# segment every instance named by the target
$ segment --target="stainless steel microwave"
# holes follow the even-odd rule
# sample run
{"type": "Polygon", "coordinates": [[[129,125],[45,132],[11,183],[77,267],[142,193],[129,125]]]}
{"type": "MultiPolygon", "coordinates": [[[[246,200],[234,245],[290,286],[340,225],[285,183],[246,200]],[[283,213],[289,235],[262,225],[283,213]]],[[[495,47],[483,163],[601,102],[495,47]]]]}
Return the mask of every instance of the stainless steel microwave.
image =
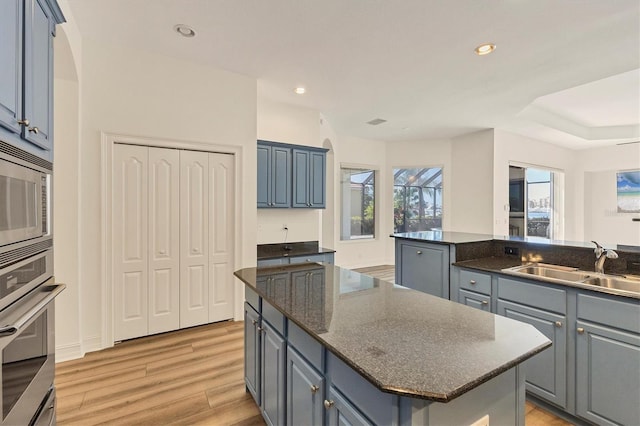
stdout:
{"type": "Polygon", "coordinates": [[[27,166],[26,163],[1,156],[0,161],[0,246],[2,247],[50,235],[50,207],[49,203],[51,182],[51,173],[33,166],[33,168],[27,166]]]}

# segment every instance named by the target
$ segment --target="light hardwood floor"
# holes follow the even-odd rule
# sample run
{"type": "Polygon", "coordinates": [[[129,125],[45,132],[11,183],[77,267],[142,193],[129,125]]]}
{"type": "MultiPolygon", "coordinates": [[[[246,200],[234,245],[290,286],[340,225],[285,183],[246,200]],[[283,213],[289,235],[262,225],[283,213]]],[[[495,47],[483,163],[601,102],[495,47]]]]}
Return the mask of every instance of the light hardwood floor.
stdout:
{"type": "MultiPolygon", "coordinates": [[[[168,425],[172,424],[231,425],[265,425],[252,398],[246,393],[243,378],[243,322],[222,322],[123,342],[113,348],[87,354],[84,358],[57,364],[55,382],[58,394],[57,416],[59,425],[168,425]]],[[[526,426],[562,426],[570,424],[527,402],[526,426]]],[[[370,269],[367,273],[386,279],[390,266],[370,269]]]]}

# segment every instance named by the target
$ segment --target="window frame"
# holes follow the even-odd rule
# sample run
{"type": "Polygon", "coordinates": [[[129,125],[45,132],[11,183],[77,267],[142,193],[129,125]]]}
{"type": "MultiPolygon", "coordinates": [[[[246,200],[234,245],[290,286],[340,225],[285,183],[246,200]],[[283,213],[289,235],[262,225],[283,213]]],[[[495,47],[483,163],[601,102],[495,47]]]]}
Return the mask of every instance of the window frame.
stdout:
{"type": "MultiPolygon", "coordinates": [[[[340,218],[339,239],[340,243],[365,242],[377,241],[380,227],[379,220],[379,198],[380,174],[379,167],[373,165],[365,164],[341,163],[339,168],[340,196],[340,218]],[[372,233],[365,236],[353,238],[350,229],[347,239],[343,230],[345,222],[344,213],[345,215],[345,208],[344,203],[345,197],[343,192],[344,188],[343,181],[343,170],[367,172],[372,172],[373,192],[372,191],[373,201],[373,213],[372,224],[373,228],[372,233]]],[[[352,215],[349,215],[349,221],[350,225],[352,215]]],[[[349,213],[353,213],[350,209],[349,213]]]]}

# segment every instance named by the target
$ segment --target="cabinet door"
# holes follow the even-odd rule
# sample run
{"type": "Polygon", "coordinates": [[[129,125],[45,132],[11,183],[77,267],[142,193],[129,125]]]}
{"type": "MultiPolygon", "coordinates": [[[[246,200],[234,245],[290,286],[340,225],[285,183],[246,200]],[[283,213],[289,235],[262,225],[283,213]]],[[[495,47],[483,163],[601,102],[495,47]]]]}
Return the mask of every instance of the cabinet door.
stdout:
{"type": "Polygon", "coordinates": [[[640,422],[640,335],[619,331],[614,329],[585,322],[577,321],[578,332],[576,346],[576,414],[596,424],[609,425],[632,425],[640,422]]]}
{"type": "Polygon", "coordinates": [[[526,390],[561,407],[566,408],[567,379],[566,374],[566,342],[567,338],[566,331],[566,317],[546,311],[498,299],[497,304],[497,314],[533,325],[539,331],[553,342],[553,346],[529,359],[525,362],[526,382],[526,390]]]}
{"type": "Polygon", "coordinates": [[[323,402],[325,383],[324,379],[305,359],[289,346],[287,350],[287,425],[292,426],[302,425],[315,426],[319,426],[323,424],[324,411],[323,406],[323,402]]]}
{"type": "Polygon", "coordinates": [[[25,0],[25,7],[24,77],[24,117],[30,120],[29,126],[23,126],[23,138],[46,151],[51,151],[53,147],[52,105],[53,97],[53,31],[54,23],[51,17],[51,13],[44,0],[25,0]]]}
{"type": "Polygon", "coordinates": [[[263,417],[268,425],[272,426],[285,424],[285,370],[286,344],[283,338],[271,327],[265,321],[263,323],[261,342],[262,349],[261,354],[261,409],[263,417]]]}
{"type": "Polygon", "coordinates": [[[209,194],[208,198],[209,206],[209,298],[209,323],[233,318],[234,312],[234,281],[233,274],[234,266],[233,262],[234,248],[235,191],[234,186],[235,178],[234,155],[211,153],[209,157],[209,194]]]}
{"type": "Polygon", "coordinates": [[[181,170],[180,185],[180,219],[181,224],[180,235],[180,269],[180,326],[183,328],[207,323],[209,316],[208,308],[209,304],[208,256],[208,155],[193,151],[180,151],[181,170]]]}
{"type": "Polygon", "coordinates": [[[257,149],[257,207],[270,207],[271,193],[270,171],[271,169],[271,147],[258,144],[257,149]]]}
{"type": "Polygon", "coordinates": [[[260,333],[258,329],[260,326],[260,318],[257,312],[247,303],[244,304],[244,347],[245,355],[244,359],[245,377],[245,383],[247,388],[258,405],[260,405],[260,374],[261,376],[260,367],[260,333]]]}
{"type": "Polygon", "coordinates": [[[113,244],[118,250],[114,250],[114,337],[116,341],[148,335],[148,147],[125,145],[116,145],[114,150],[113,177],[113,244]]]}
{"type": "Polygon", "coordinates": [[[149,148],[149,189],[148,193],[149,215],[149,334],[158,333],[178,329],[180,325],[179,291],[180,253],[179,228],[180,224],[179,211],[179,182],[180,164],[179,151],[170,149],[149,148]]]}
{"type": "Polygon", "coordinates": [[[325,208],[325,197],[326,189],[325,191],[326,173],[326,152],[321,152],[311,151],[309,161],[310,176],[309,189],[309,197],[310,207],[315,208],[325,208]]]}
{"type": "Polygon", "coordinates": [[[401,280],[400,284],[407,287],[440,297],[448,298],[449,274],[449,265],[448,246],[439,247],[430,245],[412,244],[401,244],[400,248],[401,262],[401,280]]]}
{"type": "Polygon", "coordinates": [[[310,166],[310,152],[305,150],[293,149],[292,152],[293,176],[292,207],[299,208],[306,208],[310,207],[310,166]]]}
{"type": "Polygon", "coordinates": [[[372,425],[358,409],[354,406],[332,385],[329,389],[326,401],[326,405],[328,408],[328,425],[353,426],[359,426],[372,425]]]}
{"type": "Polygon", "coordinates": [[[460,289],[459,291],[458,302],[484,311],[490,312],[491,308],[490,304],[491,298],[488,296],[464,290],[460,289]]]}
{"type": "Polygon", "coordinates": [[[0,3],[0,125],[15,134],[19,134],[21,130],[18,120],[22,119],[22,95],[21,91],[22,85],[22,27],[23,17],[22,0],[5,0],[0,3]]]}
{"type": "Polygon", "coordinates": [[[291,179],[292,174],[291,167],[291,149],[274,146],[271,149],[271,207],[276,207],[287,208],[291,206],[291,190],[292,192],[291,179]]]}

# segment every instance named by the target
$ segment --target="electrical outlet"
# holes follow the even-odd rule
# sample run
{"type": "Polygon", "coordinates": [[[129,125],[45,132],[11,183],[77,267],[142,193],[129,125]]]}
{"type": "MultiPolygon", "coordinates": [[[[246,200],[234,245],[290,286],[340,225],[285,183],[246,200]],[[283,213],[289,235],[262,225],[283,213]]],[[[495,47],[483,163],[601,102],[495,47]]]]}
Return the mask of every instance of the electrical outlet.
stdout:
{"type": "Polygon", "coordinates": [[[489,415],[487,414],[470,425],[471,426],[489,426],[489,415]]]}
{"type": "Polygon", "coordinates": [[[508,255],[519,255],[519,249],[516,247],[511,247],[505,246],[504,253],[508,255]]]}

